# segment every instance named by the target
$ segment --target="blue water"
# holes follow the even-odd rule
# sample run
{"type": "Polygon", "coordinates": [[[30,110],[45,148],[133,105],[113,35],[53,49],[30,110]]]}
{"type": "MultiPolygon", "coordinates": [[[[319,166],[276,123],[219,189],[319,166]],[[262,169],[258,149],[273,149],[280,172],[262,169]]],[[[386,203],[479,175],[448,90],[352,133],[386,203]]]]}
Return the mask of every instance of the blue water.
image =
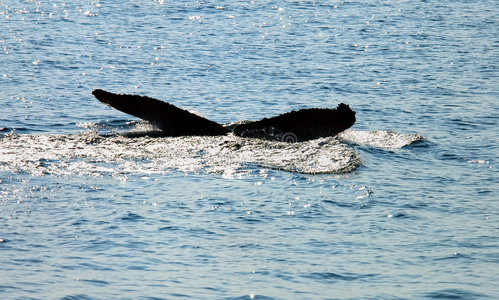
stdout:
{"type": "MultiPolygon", "coordinates": [[[[499,299],[499,261],[499,145],[498,117],[499,113],[499,6],[497,1],[184,1],[175,5],[165,1],[58,1],[0,1],[0,154],[0,295],[2,299],[401,299],[499,299]],[[136,119],[100,104],[90,93],[96,88],[155,97],[196,112],[221,123],[271,116],[295,109],[311,107],[334,107],[341,102],[348,103],[358,114],[353,130],[368,132],[377,130],[420,135],[426,139],[396,148],[349,142],[348,148],[357,152],[363,161],[354,171],[337,174],[305,174],[249,162],[223,164],[224,158],[238,153],[220,148],[198,167],[199,157],[186,155],[179,164],[161,159],[171,149],[154,156],[154,149],[179,143],[195,148],[195,139],[169,141],[151,138],[95,137],[93,131],[118,132],[137,129],[136,119]]],[[[208,142],[200,152],[211,151],[208,142]]]]}

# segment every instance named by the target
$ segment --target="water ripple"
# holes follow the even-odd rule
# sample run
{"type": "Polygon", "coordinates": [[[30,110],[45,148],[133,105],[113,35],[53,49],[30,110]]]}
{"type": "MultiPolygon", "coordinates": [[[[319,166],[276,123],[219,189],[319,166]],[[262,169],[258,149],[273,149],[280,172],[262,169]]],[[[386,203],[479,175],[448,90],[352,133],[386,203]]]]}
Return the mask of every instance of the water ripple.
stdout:
{"type": "Polygon", "coordinates": [[[353,281],[360,280],[376,276],[376,274],[364,274],[348,273],[344,273],[322,272],[313,272],[315,273],[310,273],[302,275],[303,277],[307,278],[321,281],[332,282],[340,280],[349,281],[353,281]]]}
{"type": "Polygon", "coordinates": [[[486,295],[481,293],[471,291],[463,289],[444,289],[438,291],[426,293],[424,296],[425,298],[434,299],[448,299],[463,300],[474,299],[491,298],[486,295]]]}

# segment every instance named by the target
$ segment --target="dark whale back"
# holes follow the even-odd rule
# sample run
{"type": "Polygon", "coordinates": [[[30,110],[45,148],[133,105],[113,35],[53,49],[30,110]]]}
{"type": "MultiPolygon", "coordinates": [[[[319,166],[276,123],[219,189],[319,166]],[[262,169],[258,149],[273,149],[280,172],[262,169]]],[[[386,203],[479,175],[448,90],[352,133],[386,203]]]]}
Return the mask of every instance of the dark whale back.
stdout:
{"type": "Polygon", "coordinates": [[[148,121],[162,130],[166,136],[202,135],[207,136],[224,135],[230,132],[224,126],[182,109],[163,101],[148,97],[135,95],[119,94],[112,93],[99,89],[92,91],[93,95],[100,101],[116,109],[126,113],[148,121]]]}
{"type": "Polygon", "coordinates": [[[179,136],[194,135],[209,136],[224,135],[232,131],[238,136],[291,142],[304,141],[329,136],[334,136],[355,124],[355,113],[348,105],[341,103],[336,109],[316,108],[293,111],[271,118],[267,118],[257,121],[252,121],[232,126],[224,126],[194,114],[163,101],[143,96],[111,93],[97,88],[92,93],[98,100],[118,110],[148,121],[162,130],[162,134],[166,136],[179,136]]]}
{"type": "Polygon", "coordinates": [[[275,140],[298,141],[304,141],[329,136],[334,136],[352,126],[356,122],[355,113],[348,105],[342,103],[335,109],[317,108],[305,109],[290,112],[274,117],[260,120],[239,125],[234,128],[234,134],[244,137],[254,137],[275,140]]]}

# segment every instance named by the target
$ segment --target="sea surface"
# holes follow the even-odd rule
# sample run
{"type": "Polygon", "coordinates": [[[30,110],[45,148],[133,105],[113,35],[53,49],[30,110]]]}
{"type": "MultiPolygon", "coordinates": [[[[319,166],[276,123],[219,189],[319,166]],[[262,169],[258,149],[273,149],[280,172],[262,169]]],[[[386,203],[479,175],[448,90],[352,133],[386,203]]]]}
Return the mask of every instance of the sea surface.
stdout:
{"type": "Polygon", "coordinates": [[[499,2],[452,0],[401,1],[165,1],[161,0],[93,1],[0,1],[0,299],[499,299],[499,2]],[[220,123],[259,119],[302,108],[335,107],[342,101],[356,111],[357,124],[342,134],[301,143],[270,142],[236,137],[158,137],[150,124],[101,104],[90,93],[95,89],[156,97],[220,123]]]}

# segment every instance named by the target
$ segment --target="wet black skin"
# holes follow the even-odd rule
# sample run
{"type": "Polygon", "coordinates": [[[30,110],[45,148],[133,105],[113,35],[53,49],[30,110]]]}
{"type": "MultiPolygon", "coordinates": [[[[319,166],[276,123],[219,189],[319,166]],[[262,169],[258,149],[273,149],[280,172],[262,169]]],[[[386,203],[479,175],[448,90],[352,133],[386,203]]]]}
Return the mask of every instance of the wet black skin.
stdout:
{"type": "Polygon", "coordinates": [[[97,88],[92,93],[98,100],[118,110],[148,121],[160,129],[164,136],[190,136],[194,135],[205,136],[212,136],[225,135],[232,132],[237,136],[270,140],[278,140],[290,142],[300,142],[322,137],[333,136],[351,127],[356,122],[355,113],[348,105],[341,103],[335,109],[321,108],[302,109],[285,113],[277,116],[256,121],[250,121],[235,125],[222,125],[177,107],[167,102],[144,96],[111,93],[97,88]]]}

